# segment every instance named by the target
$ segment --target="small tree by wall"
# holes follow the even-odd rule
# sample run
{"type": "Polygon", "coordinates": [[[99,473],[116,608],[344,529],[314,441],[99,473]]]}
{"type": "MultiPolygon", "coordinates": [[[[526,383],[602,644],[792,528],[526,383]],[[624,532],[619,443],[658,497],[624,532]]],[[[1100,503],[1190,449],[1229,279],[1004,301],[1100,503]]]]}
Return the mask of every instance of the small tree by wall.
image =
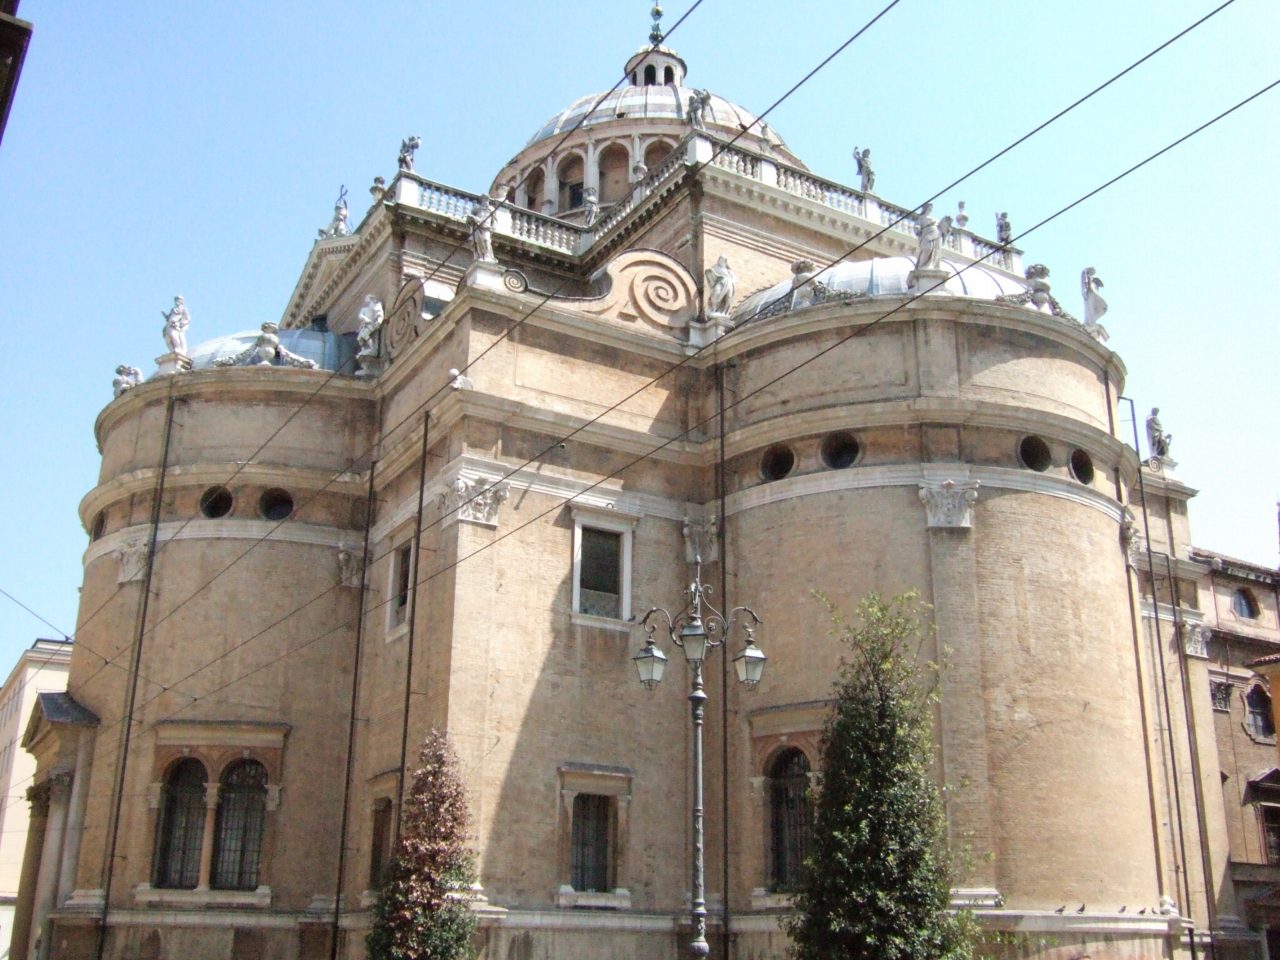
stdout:
{"type": "Polygon", "coordinates": [[[859,604],[856,623],[848,623],[830,606],[834,627],[847,647],[834,686],[836,702],[823,734],[821,786],[816,791],[809,853],[793,901],[797,912],[785,922],[798,960],[958,960],[972,952],[972,917],[948,913],[950,873],[940,792],[932,777],[932,726],[938,665],[920,659],[931,630],[923,623],[917,595],[910,593],[885,601],[873,593],[859,604]]]}
{"type": "Polygon", "coordinates": [[[366,941],[369,960],[462,960],[471,956],[471,937],[477,924],[464,896],[472,879],[472,856],[464,844],[469,818],[464,786],[459,775],[457,758],[444,734],[433,731],[424,739],[409,796],[405,802],[401,837],[394,857],[388,867],[373,908],[373,924],[366,941]]]}

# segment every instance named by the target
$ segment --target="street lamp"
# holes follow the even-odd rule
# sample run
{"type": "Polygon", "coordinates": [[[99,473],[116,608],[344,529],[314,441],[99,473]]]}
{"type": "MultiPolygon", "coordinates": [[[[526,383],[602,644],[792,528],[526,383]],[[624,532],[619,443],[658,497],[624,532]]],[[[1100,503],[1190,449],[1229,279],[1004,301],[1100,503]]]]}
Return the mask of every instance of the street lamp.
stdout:
{"type": "Polygon", "coordinates": [[[755,645],[754,631],[763,621],[750,607],[736,606],[726,618],[706,600],[712,589],[701,581],[701,560],[696,565],[694,579],[685,592],[689,602],[674,617],[664,609],[654,607],[647,612],[640,623],[648,635],[644,647],[633,658],[641,683],[652,691],[662,679],[668,658],[655,645],[654,634],[661,624],[672,643],[683,650],[692,673],[690,701],[694,731],[693,750],[694,767],[692,896],[691,915],[693,937],[690,947],[692,956],[700,958],[708,956],[704,878],[703,743],[704,708],[707,696],[704,691],[702,667],[708,651],[724,644],[734,627],[741,626],[745,633],[745,648],[733,661],[739,681],[751,689],[759,683],[767,656],[755,645]]]}

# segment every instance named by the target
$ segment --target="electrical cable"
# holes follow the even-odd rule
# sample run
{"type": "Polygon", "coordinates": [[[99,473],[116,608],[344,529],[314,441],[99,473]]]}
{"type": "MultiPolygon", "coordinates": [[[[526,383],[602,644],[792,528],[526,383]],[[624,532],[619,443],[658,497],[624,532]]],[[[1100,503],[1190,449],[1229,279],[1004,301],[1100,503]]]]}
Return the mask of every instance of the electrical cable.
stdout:
{"type": "MultiPolygon", "coordinates": [[[[1013,240],[1020,240],[1059,218],[1093,197],[1136,172],[1173,149],[1280,85],[1280,80],[1276,80],[1225,110],[1019,233],[1013,240]]],[[[593,483],[466,555],[455,560],[423,578],[415,581],[415,586],[419,586],[447,572],[610,480],[720,416],[717,411],[593,483]]],[[[733,409],[840,346],[863,335],[887,319],[928,294],[940,283],[914,295],[753,390],[724,405],[726,410],[733,409]]],[[[162,719],[174,719],[181,711],[262,670],[352,625],[348,619],[204,693],[162,719]]],[[[279,618],[214,660],[170,685],[175,686],[190,679],[241,647],[276,627],[294,613],[338,587],[335,583],[293,611],[279,618]]],[[[993,251],[955,271],[957,276],[976,266],[999,251],[993,251]]],[[[364,610],[364,616],[386,605],[391,600],[385,600],[364,610]]],[[[154,701],[154,697],[142,702],[140,709],[154,701]]]]}
{"type": "MultiPolygon", "coordinates": [[[[728,141],[718,145],[709,158],[696,164],[686,173],[685,178],[695,176],[702,169],[713,162],[720,154],[729,149],[757,123],[762,122],[769,113],[797,91],[832,60],[898,4],[902,0],[893,0],[887,5],[801,79],[767,109],[759,115],[752,125],[744,127],[728,141]]],[[[156,619],[147,632],[152,632],[195,597],[233,567],[258,546],[270,538],[274,532],[288,520],[285,518],[277,522],[233,559],[165,613],[156,619]]],[[[508,337],[543,306],[558,295],[568,283],[566,280],[549,293],[545,294],[540,301],[472,359],[458,372],[463,373],[470,369],[499,344],[508,337]]],[[[359,462],[369,457],[379,443],[386,444],[391,434],[413,419],[450,387],[447,382],[411,410],[395,424],[381,432],[379,438],[357,457],[351,459],[351,463],[359,462]]],[[[301,509],[327,490],[330,485],[346,474],[346,469],[333,475],[321,486],[300,503],[296,509],[301,509]]],[[[338,371],[334,371],[321,384],[288,418],[285,425],[297,415],[322,389],[338,375],[338,371]]],[[[284,428],[282,424],[247,460],[242,463],[232,475],[232,479],[259,455],[266,445],[284,428]]],[[[185,526],[195,519],[195,515],[189,518],[165,541],[170,543],[185,526]]],[[[98,608],[81,624],[81,629],[106,605],[105,603],[98,608]]],[[[698,0],[677,24],[683,21],[703,0],[698,0]]],[[[609,94],[605,93],[597,102],[597,106],[609,94]]],[[[582,123],[591,113],[587,113],[578,123],[582,123]]],[[[86,684],[96,673],[85,679],[86,684]]],[[[636,183],[631,190],[637,189],[640,185],[636,183]]],[[[677,367],[688,361],[686,357],[677,367]]],[[[98,670],[105,669],[106,662],[98,670]]],[[[465,506],[469,499],[458,507],[465,506]]]]}

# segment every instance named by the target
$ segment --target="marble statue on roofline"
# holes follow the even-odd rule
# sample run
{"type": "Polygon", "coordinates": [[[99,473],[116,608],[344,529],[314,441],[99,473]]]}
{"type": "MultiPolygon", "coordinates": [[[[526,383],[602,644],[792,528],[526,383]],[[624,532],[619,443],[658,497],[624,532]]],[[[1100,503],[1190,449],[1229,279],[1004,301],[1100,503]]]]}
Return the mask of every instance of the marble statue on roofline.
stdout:
{"type": "Polygon", "coordinates": [[[919,230],[916,257],[916,270],[940,270],[943,243],[952,230],[952,218],[949,214],[938,221],[932,215],[933,203],[925,203],[921,211],[916,217],[919,230]]]}
{"type": "Polygon", "coordinates": [[[963,199],[958,202],[958,210],[955,216],[954,221],[957,227],[964,229],[969,221],[969,217],[966,211],[966,203],[963,199]]]}
{"type": "Polygon", "coordinates": [[[379,350],[377,338],[384,321],[384,308],[382,303],[373,293],[365,295],[363,304],[358,316],[360,322],[357,334],[357,358],[364,358],[376,356],[379,350]]]}
{"type": "Polygon", "coordinates": [[[999,212],[996,216],[996,224],[997,242],[1003,246],[1011,243],[1013,234],[1007,212],[999,212]]]}
{"type": "Polygon", "coordinates": [[[328,226],[318,231],[318,239],[324,239],[349,236],[351,232],[348,219],[349,215],[348,206],[346,199],[347,190],[343,184],[340,188],[339,196],[334,206],[333,217],[328,226]]]}
{"type": "Polygon", "coordinates": [[[419,136],[413,135],[402,140],[398,160],[398,167],[400,171],[414,173],[414,160],[416,151],[421,145],[421,140],[419,136]]]}
{"type": "Polygon", "coordinates": [[[310,369],[315,369],[317,365],[315,361],[296,355],[281,346],[276,323],[269,321],[261,325],[261,332],[252,344],[234,356],[219,358],[214,361],[214,366],[225,367],[240,365],[269,366],[277,364],[310,369]]]}
{"type": "Polygon", "coordinates": [[[860,152],[856,146],[853,151],[853,158],[856,164],[856,170],[860,178],[860,188],[863,193],[871,193],[875,183],[875,173],[870,160],[870,149],[866,148],[860,152]]]}
{"type": "Polygon", "coordinates": [[[713,266],[705,271],[706,291],[706,314],[708,318],[726,317],[730,314],[736,285],[736,278],[725,256],[721,255],[713,266]]]}
{"type": "Polygon", "coordinates": [[[121,365],[116,368],[116,375],[113,379],[113,387],[114,397],[119,397],[124,393],[142,383],[142,374],[140,369],[126,365],[121,365]]]}
{"type": "Polygon", "coordinates": [[[492,238],[492,223],[494,208],[492,201],[486,197],[474,205],[467,219],[471,232],[470,236],[473,255],[475,260],[493,263],[497,262],[494,254],[492,238]]]}
{"type": "Polygon", "coordinates": [[[699,89],[690,94],[687,105],[686,118],[689,125],[694,129],[706,130],[705,110],[710,106],[711,98],[710,92],[704,89],[699,89]]]}
{"type": "Polygon", "coordinates": [[[1086,326],[1096,325],[1099,320],[1109,307],[1098,291],[1104,284],[1097,275],[1094,267],[1088,267],[1081,273],[1081,284],[1084,303],[1084,322],[1086,326]]]}
{"type": "Polygon", "coordinates": [[[1159,408],[1153,407],[1150,414],[1146,419],[1146,428],[1150,453],[1153,458],[1162,459],[1168,459],[1172,437],[1171,433],[1164,432],[1162,423],[1159,418],[1159,408]]]}
{"type": "Polygon", "coordinates": [[[182,295],[176,295],[174,299],[173,309],[166,311],[161,311],[165,319],[165,324],[162,333],[169,352],[185,357],[187,353],[187,339],[186,332],[190,324],[190,316],[182,295]]]}

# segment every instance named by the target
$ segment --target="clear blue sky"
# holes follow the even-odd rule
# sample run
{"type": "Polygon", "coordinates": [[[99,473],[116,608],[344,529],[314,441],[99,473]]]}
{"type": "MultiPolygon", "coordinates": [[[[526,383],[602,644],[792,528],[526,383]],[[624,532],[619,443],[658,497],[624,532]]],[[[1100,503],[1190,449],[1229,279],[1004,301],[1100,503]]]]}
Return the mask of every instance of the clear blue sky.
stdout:
{"type": "MultiPolygon", "coordinates": [[[[160,310],[183,292],[193,315],[192,343],[279,318],[318,228],[327,222],[340,183],[350,188],[354,220],[363,216],[373,176],[392,177],[400,138],[420,133],[419,172],[445,183],[479,191],[547,118],[577,97],[609,88],[648,33],[647,1],[434,3],[112,4],[24,0],[19,13],[36,27],[0,154],[0,318],[8,346],[0,356],[5,468],[0,511],[0,585],[66,631],[73,630],[85,535],[75,508],[97,479],[92,422],[109,397],[113,368],[124,361],[151,371],[162,349],[160,310]]],[[[1159,404],[1184,481],[1202,490],[1191,506],[1195,543],[1263,563],[1277,563],[1275,500],[1280,487],[1275,430],[1280,91],[1275,92],[1023,242],[1028,262],[1044,262],[1063,305],[1079,315],[1078,272],[1092,264],[1105,281],[1111,346],[1123,356],[1140,413],[1159,404]]],[[[880,194],[910,207],[1212,8],[1211,0],[905,1],[767,119],[816,173],[850,183],[853,145],[872,147],[880,194]]],[[[1280,5],[1273,0],[1237,0],[1231,7],[1105,93],[938,202],[940,213],[966,199],[973,229],[993,233],[994,211],[1006,210],[1019,231],[1279,76],[1280,5]]],[[[707,0],[668,41],[689,61],[690,80],[759,113],[882,6],[854,0],[707,0]]],[[[0,596],[0,663],[51,630],[0,596]]],[[[669,0],[665,22],[673,23],[693,0],[669,0]]]]}

